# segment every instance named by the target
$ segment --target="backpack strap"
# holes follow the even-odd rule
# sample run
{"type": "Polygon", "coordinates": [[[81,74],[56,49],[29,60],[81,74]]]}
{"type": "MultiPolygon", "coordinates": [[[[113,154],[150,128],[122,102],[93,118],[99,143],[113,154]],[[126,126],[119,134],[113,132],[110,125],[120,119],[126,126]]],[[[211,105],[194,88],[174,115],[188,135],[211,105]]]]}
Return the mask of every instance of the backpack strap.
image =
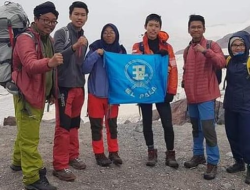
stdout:
{"type": "Polygon", "coordinates": [[[188,52],[191,44],[191,40],[188,45],[184,50],[184,54],[183,52],[184,58],[184,65],[186,63],[188,52]]]}
{"type": "Polygon", "coordinates": [[[248,57],[247,64],[247,69],[249,76],[247,77],[250,77],[250,57],[248,57]]]}
{"type": "Polygon", "coordinates": [[[65,39],[64,48],[66,48],[70,42],[71,41],[69,35],[69,30],[67,26],[66,26],[62,28],[64,30],[65,34],[65,39]]]}
{"type": "Polygon", "coordinates": [[[226,59],[226,68],[228,66],[230,59],[231,61],[231,56],[228,56],[226,59]]]}

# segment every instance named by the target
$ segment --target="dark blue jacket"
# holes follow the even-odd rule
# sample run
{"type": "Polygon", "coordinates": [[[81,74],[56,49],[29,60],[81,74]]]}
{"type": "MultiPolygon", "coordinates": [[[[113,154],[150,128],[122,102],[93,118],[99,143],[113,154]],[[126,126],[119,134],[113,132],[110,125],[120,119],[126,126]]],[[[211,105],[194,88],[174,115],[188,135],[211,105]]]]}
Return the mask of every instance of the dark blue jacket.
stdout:
{"type": "Polygon", "coordinates": [[[227,66],[226,79],[227,84],[224,99],[224,108],[236,112],[250,112],[250,77],[248,73],[246,63],[248,59],[249,55],[250,41],[250,34],[244,31],[240,31],[236,33],[229,39],[228,47],[228,51],[231,57],[231,58],[227,66]],[[230,40],[234,37],[239,37],[243,39],[246,48],[245,49],[245,53],[242,55],[233,56],[230,45],[230,40]]]}

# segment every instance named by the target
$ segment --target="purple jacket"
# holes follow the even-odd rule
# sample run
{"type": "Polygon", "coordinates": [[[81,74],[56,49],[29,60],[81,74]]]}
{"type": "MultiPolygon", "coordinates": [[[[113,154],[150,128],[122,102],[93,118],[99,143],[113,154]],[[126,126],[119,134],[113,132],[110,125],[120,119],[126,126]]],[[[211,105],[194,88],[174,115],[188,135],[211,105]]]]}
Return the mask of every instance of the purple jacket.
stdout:
{"type": "Polygon", "coordinates": [[[82,66],[82,70],[83,74],[89,74],[88,81],[88,93],[92,94],[97,97],[102,98],[107,98],[108,96],[108,80],[106,72],[103,61],[103,57],[99,55],[96,51],[90,50],[87,55],[83,65],[82,66]]]}

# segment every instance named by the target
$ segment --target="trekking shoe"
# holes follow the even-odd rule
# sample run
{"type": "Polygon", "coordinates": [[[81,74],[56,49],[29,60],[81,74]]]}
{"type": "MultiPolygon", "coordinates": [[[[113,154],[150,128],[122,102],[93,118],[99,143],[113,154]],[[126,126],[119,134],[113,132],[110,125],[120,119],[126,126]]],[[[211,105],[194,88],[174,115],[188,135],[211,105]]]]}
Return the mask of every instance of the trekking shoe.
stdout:
{"type": "Polygon", "coordinates": [[[184,166],[187,168],[191,168],[196,167],[200,164],[205,164],[206,162],[204,155],[194,155],[191,159],[191,160],[184,162],[184,166]]]}
{"type": "Polygon", "coordinates": [[[116,165],[121,165],[123,162],[119,155],[118,156],[118,152],[110,152],[109,155],[109,159],[116,165]]]}
{"type": "Polygon", "coordinates": [[[217,165],[213,165],[208,163],[207,165],[207,169],[206,172],[205,172],[203,177],[205,178],[203,179],[210,180],[211,180],[215,178],[217,173],[217,165]]]}
{"type": "Polygon", "coordinates": [[[246,176],[245,181],[246,184],[250,184],[250,163],[247,167],[247,172],[246,176]]]}
{"type": "Polygon", "coordinates": [[[39,170],[40,177],[41,178],[37,181],[31,184],[25,186],[25,189],[28,190],[57,190],[57,188],[49,183],[49,182],[46,177],[47,176],[42,176],[42,178],[39,170]]]}
{"type": "Polygon", "coordinates": [[[176,160],[175,155],[175,151],[171,150],[166,152],[166,156],[165,165],[169,166],[176,169],[180,166],[179,165],[176,160]]]}
{"type": "Polygon", "coordinates": [[[76,159],[73,159],[69,161],[69,165],[78,170],[82,170],[86,168],[86,164],[80,159],[78,158],[74,158],[76,159]]]}
{"type": "Polygon", "coordinates": [[[242,171],[245,171],[245,166],[244,162],[241,163],[237,162],[236,163],[231,166],[230,166],[227,168],[226,169],[227,172],[230,173],[234,173],[242,171]]]}
{"type": "Polygon", "coordinates": [[[6,89],[10,94],[17,95],[19,94],[19,90],[15,83],[11,81],[10,81],[6,83],[6,89]]]}
{"type": "Polygon", "coordinates": [[[97,164],[103,167],[107,167],[108,166],[112,163],[110,159],[108,159],[104,153],[100,153],[102,154],[95,154],[95,156],[97,164]]]}
{"type": "Polygon", "coordinates": [[[17,172],[18,171],[22,171],[22,170],[21,166],[17,166],[13,164],[11,164],[10,167],[10,169],[13,169],[11,170],[17,172]]]}
{"type": "Polygon", "coordinates": [[[152,149],[154,150],[148,150],[148,161],[146,162],[146,166],[148,166],[152,167],[156,165],[157,159],[157,149],[152,149]]]}
{"type": "Polygon", "coordinates": [[[53,171],[53,175],[59,178],[60,180],[65,181],[73,181],[77,178],[76,177],[71,170],[67,169],[62,169],[64,170],[55,170],[53,171]]]}

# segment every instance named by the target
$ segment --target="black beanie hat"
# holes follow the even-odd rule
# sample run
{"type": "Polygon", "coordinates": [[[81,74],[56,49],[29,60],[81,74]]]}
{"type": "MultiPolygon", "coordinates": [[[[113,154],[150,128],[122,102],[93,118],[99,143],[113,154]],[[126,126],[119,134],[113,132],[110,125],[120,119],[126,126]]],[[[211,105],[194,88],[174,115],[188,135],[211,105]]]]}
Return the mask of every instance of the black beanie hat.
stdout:
{"type": "Polygon", "coordinates": [[[55,7],[55,6],[52,2],[48,1],[46,2],[41,4],[35,7],[33,12],[35,17],[37,17],[37,19],[40,15],[45,14],[50,12],[54,14],[56,17],[57,19],[59,14],[58,12],[55,7]]]}

